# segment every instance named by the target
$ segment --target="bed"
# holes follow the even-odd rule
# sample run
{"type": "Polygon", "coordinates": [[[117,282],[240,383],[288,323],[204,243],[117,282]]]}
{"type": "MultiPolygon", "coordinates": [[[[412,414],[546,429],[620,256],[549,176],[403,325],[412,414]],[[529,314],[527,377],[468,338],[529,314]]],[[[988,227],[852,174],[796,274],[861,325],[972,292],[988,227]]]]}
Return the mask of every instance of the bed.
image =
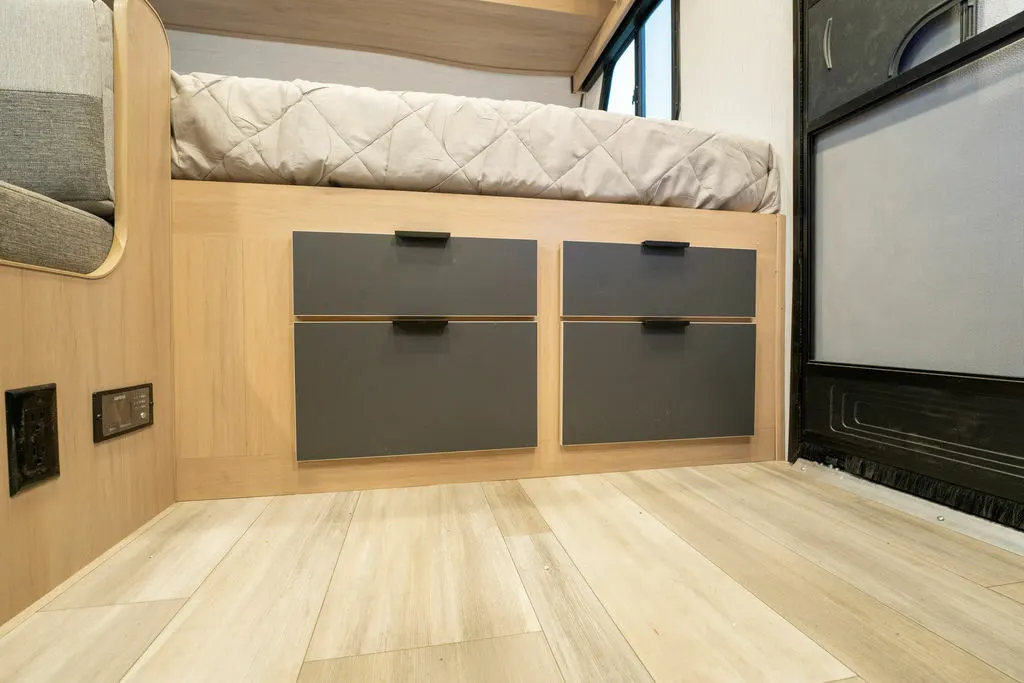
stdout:
{"type": "Polygon", "coordinates": [[[171,73],[171,153],[177,494],[182,500],[460,482],[782,458],[785,223],[779,212],[779,174],[770,145],[738,136],[697,130],[684,124],[530,103],[212,75],[171,73]]]}
{"type": "Polygon", "coordinates": [[[771,145],[739,136],[698,130],[682,123],[616,115],[605,112],[518,101],[503,101],[411,92],[388,92],[365,88],[297,81],[287,82],[199,73],[178,75],[172,77],[172,136],[173,178],[182,179],[390,189],[591,201],[769,213],[779,211],[779,179],[771,145]]]}

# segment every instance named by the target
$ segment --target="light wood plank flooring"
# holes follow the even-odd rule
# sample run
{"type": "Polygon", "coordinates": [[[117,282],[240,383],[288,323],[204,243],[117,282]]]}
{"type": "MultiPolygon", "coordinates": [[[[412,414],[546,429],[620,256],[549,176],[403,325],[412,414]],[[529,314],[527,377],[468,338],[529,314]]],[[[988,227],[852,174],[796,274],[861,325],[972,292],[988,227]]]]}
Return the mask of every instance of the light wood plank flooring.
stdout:
{"type": "Polygon", "coordinates": [[[476,683],[708,681],[805,683],[1024,682],[1024,557],[1016,551],[1024,535],[941,513],[896,494],[845,481],[817,468],[769,463],[317,495],[179,504],[91,570],[0,631],[0,682],[243,682],[304,683],[434,681],[476,683]]]}

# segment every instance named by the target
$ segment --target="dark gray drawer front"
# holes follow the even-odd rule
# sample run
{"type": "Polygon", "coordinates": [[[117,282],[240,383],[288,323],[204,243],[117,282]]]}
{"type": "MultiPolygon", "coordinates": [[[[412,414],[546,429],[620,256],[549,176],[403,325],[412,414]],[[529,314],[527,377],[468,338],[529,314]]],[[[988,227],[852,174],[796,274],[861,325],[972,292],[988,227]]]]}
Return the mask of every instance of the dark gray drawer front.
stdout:
{"type": "Polygon", "coordinates": [[[404,454],[535,447],[537,442],[537,325],[532,322],[454,322],[441,329],[409,330],[394,327],[391,322],[312,322],[295,324],[296,419],[298,460],[317,460],[404,454]]]}
{"type": "Polygon", "coordinates": [[[579,242],[564,242],[562,258],[563,316],[612,316],[635,317],[711,316],[754,317],[756,308],[756,251],[750,250],[691,247],[684,249],[651,249],[640,245],[579,242]]]}
{"type": "Polygon", "coordinates": [[[562,440],[564,444],[607,443],[753,435],[754,429],[756,325],[750,324],[694,324],[682,329],[647,329],[640,323],[565,322],[563,330],[563,409],[562,440]]]}
{"type": "Polygon", "coordinates": [[[389,235],[304,232],[295,232],[293,236],[294,315],[439,316],[535,316],[537,312],[537,242],[532,240],[465,238],[454,237],[446,241],[408,240],[389,235]]]}

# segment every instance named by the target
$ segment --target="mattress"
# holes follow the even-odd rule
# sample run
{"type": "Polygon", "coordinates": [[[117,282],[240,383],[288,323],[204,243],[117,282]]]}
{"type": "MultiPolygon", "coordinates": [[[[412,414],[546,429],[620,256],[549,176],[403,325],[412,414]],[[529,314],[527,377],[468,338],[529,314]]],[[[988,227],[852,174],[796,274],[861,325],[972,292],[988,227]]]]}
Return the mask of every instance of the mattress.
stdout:
{"type": "Polygon", "coordinates": [[[779,175],[770,144],[738,136],[699,130],[683,123],[624,116],[598,111],[519,101],[504,101],[412,92],[387,92],[367,88],[296,81],[287,82],[199,73],[180,75],[172,74],[172,142],[173,178],[181,179],[373,188],[579,200],[772,213],[779,211],[779,175]]]}

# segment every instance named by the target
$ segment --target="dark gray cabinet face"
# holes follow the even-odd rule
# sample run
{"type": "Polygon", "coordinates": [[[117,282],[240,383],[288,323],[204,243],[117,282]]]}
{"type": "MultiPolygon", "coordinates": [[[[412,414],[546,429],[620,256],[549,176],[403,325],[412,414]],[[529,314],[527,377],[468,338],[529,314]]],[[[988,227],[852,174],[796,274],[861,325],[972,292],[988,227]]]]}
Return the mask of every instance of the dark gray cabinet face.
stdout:
{"type": "Polygon", "coordinates": [[[447,240],[402,239],[392,235],[304,232],[295,232],[293,238],[294,311],[296,316],[535,316],[537,312],[537,243],[533,240],[467,238],[454,237],[447,240]]]}
{"type": "Polygon", "coordinates": [[[563,326],[563,356],[562,441],[565,445],[754,435],[756,325],[750,324],[693,324],[685,328],[646,329],[641,323],[564,322],[563,326]]]}
{"type": "Polygon", "coordinates": [[[563,316],[623,317],[754,317],[756,310],[756,250],[690,247],[685,249],[655,249],[636,244],[623,244],[580,242],[564,242],[562,246],[562,276],[563,316]]]}
{"type": "Polygon", "coordinates": [[[535,447],[537,442],[537,325],[533,322],[453,322],[438,328],[400,328],[389,322],[308,322],[295,324],[295,356],[297,459],[318,460],[389,455],[535,447]]]}
{"type": "Polygon", "coordinates": [[[820,0],[806,11],[807,97],[808,118],[812,120],[884,83],[890,76],[890,68],[900,47],[930,13],[942,5],[941,0],[820,0]],[[830,58],[832,69],[827,67],[830,58]]]}

